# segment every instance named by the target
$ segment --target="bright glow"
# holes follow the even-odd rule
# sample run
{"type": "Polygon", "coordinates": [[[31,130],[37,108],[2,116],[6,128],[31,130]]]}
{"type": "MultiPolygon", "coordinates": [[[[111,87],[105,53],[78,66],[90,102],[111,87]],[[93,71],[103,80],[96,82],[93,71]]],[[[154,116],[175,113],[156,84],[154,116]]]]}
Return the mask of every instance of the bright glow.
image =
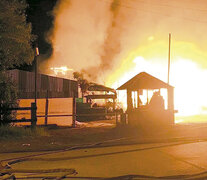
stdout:
{"type": "Polygon", "coordinates": [[[74,70],[66,67],[68,66],[63,66],[59,67],[53,67],[49,68],[53,71],[54,71],[55,75],[58,75],[60,72],[63,76],[64,74],[65,76],[68,71],[72,71],[74,70]]]}
{"type": "Polygon", "coordinates": [[[149,36],[148,39],[148,41],[153,41],[154,40],[154,36],[149,36]]]}
{"type": "MultiPolygon", "coordinates": [[[[207,85],[206,81],[207,77],[207,69],[204,69],[195,62],[202,61],[207,58],[207,54],[191,43],[187,42],[174,42],[172,46],[171,64],[170,79],[170,84],[175,87],[175,92],[174,96],[175,104],[175,109],[178,110],[178,115],[186,116],[200,114],[204,112],[201,110],[207,107],[207,85]]],[[[108,77],[106,85],[116,88],[120,86],[137,74],[144,71],[166,82],[167,80],[167,71],[168,43],[161,41],[155,42],[153,41],[146,44],[131,52],[129,54],[122,62],[114,73],[108,77]]],[[[123,103],[123,106],[126,110],[126,92],[120,91],[118,94],[118,100],[123,103]]],[[[162,96],[166,96],[166,94],[162,96]]]]}
{"type": "Polygon", "coordinates": [[[185,120],[181,119],[177,119],[179,120],[175,120],[175,122],[176,124],[181,123],[185,120]]]}

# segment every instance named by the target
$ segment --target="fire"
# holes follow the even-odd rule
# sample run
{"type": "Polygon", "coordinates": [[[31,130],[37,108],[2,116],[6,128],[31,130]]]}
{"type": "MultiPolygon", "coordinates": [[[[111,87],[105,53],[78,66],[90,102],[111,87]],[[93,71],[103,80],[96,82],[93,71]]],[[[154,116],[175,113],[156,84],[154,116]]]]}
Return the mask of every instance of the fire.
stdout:
{"type": "MultiPolygon", "coordinates": [[[[207,53],[200,48],[194,44],[189,42],[174,41],[172,45],[171,65],[170,78],[170,84],[175,87],[175,107],[178,111],[178,115],[186,116],[199,114],[206,113],[202,110],[207,106],[207,83],[205,82],[207,78],[207,70],[202,67],[206,64],[202,63],[207,59],[207,53]]],[[[106,84],[114,88],[118,87],[127,81],[140,72],[144,71],[151,74],[167,83],[167,72],[168,42],[162,41],[155,41],[154,36],[150,36],[144,44],[136,49],[131,51],[122,61],[118,66],[117,70],[112,73],[107,79],[106,84]]],[[[126,92],[119,92],[118,96],[118,100],[123,103],[123,105],[126,109],[126,92]]],[[[167,93],[163,92],[163,96],[166,100],[166,94],[167,93]]]]}
{"type": "Polygon", "coordinates": [[[62,75],[67,75],[65,74],[69,71],[73,71],[73,69],[71,69],[66,66],[63,66],[59,67],[52,67],[50,68],[53,72],[54,70],[54,74],[57,75],[60,73],[62,75]]]}

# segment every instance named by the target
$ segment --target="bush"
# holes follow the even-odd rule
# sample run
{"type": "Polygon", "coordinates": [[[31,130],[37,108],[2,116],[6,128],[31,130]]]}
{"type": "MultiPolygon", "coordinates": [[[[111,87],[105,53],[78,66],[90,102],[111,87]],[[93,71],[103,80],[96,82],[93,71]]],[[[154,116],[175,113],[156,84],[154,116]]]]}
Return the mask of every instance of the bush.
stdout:
{"type": "Polygon", "coordinates": [[[10,120],[16,117],[16,113],[11,111],[7,111],[4,109],[15,107],[19,106],[18,105],[17,92],[16,88],[14,84],[9,77],[7,77],[5,73],[1,71],[0,74],[0,111],[0,126],[6,124],[8,124],[8,120],[10,120]]]}

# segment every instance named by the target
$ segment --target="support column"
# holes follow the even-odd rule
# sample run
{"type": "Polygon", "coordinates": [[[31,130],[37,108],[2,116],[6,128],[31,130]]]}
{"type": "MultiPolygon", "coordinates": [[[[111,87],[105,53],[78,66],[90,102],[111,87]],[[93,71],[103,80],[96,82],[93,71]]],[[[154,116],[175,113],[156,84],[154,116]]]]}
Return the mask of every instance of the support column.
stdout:
{"type": "Polygon", "coordinates": [[[132,91],[127,89],[127,111],[128,111],[132,110],[133,106],[132,101],[132,91]]]}
{"type": "Polygon", "coordinates": [[[148,88],[147,91],[147,106],[149,103],[149,99],[148,88]]]}
{"type": "Polygon", "coordinates": [[[140,103],[139,96],[140,94],[138,89],[137,94],[137,107],[139,108],[140,107],[140,103]]]}

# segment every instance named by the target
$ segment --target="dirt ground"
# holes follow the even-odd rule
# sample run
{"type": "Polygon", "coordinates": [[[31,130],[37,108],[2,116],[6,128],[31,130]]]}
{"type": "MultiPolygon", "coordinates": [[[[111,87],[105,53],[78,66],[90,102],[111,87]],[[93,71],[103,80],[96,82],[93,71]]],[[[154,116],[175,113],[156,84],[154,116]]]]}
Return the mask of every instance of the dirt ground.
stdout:
{"type": "Polygon", "coordinates": [[[203,140],[207,140],[207,124],[184,124],[174,125],[173,128],[167,129],[164,128],[160,131],[156,131],[154,132],[150,129],[143,131],[137,128],[133,128],[125,126],[116,126],[114,120],[109,120],[107,121],[99,121],[87,123],[78,123],[76,128],[63,127],[59,127],[47,128],[49,136],[39,137],[31,137],[17,138],[4,140],[0,140],[0,153],[13,152],[39,151],[57,150],[64,149],[76,146],[83,145],[98,143],[104,146],[116,145],[121,144],[137,144],[142,143],[165,142],[169,142],[173,141],[194,139],[203,140]]]}

